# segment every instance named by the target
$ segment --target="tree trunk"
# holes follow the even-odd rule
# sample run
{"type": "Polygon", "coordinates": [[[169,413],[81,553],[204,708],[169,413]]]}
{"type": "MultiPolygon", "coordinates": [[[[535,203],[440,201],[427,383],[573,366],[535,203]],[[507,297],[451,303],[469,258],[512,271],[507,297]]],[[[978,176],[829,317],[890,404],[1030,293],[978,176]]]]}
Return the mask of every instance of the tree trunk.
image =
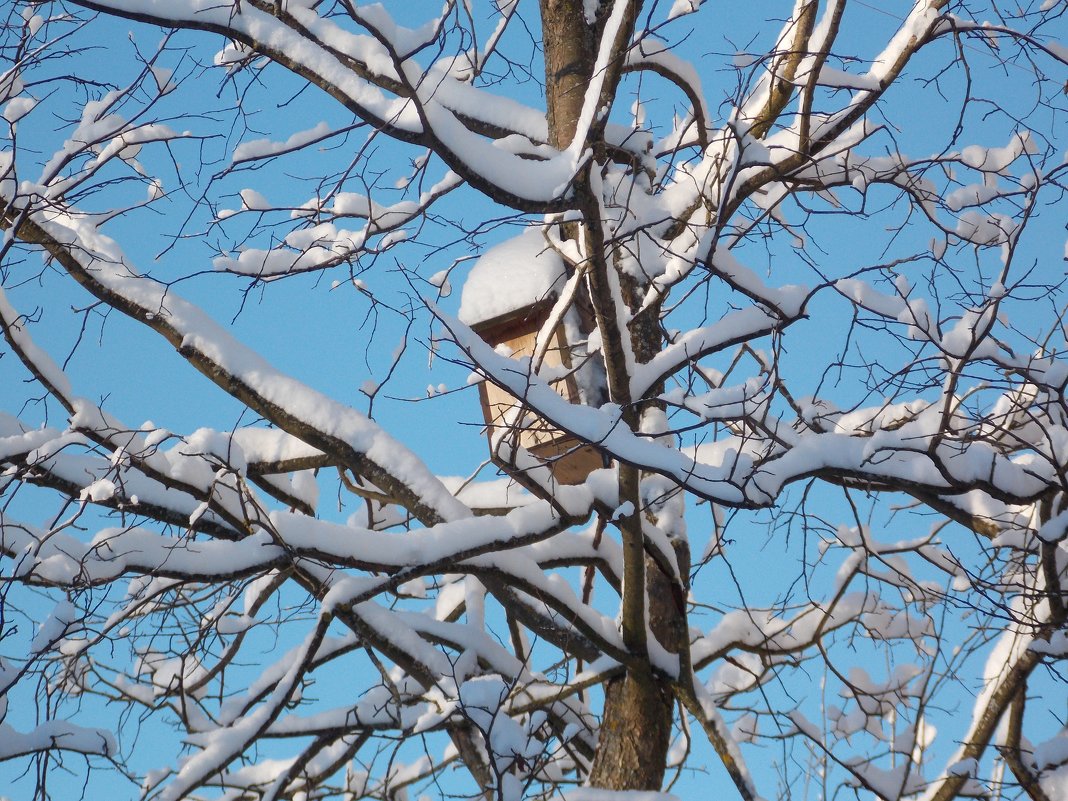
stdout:
{"type": "MultiPolygon", "coordinates": [[[[605,685],[605,703],[598,747],[587,782],[592,786],[616,790],[659,790],[663,781],[673,722],[674,697],[668,684],[658,679],[647,661],[605,685]]],[[[571,144],[593,71],[596,51],[611,3],[600,3],[596,19],[586,20],[583,0],[541,0],[549,142],[560,149],[571,144]]],[[[666,649],[677,651],[686,632],[684,602],[675,583],[664,574],[653,558],[638,556],[644,563],[647,613],[652,633],[666,649]]],[[[635,355],[642,362],[659,350],[659,332],[638,324],[632,332],[635,355]]],[[[619,41],[628,41],[640,3],[634,1],[628,10],[619,41]]],[[[605,88],[612,89],[619,80],[622,60],[613,60],[605,77],[605,88]]],[[[635,509],[639,509],[636,481],[628,490],[635,509]]],[[[601,133],[597,129],[590,134],[595,153],[604,151],[596,146],[601,133]]],[[[599,220],[583,220],[588,229],[601,224],[599,220]]],[[[623,488],[628,482],[621,480],[621,501],[627,500],[623,488]]],[[[565,232],[570,236],[580,235],[577,229],[565,232]]],[[[609,254],[602,254],[610,266],[613,260],[609,254]]],[[[684,577],[688,567],[680,565],[684,577]]]]}
{"type": "MultiPolygon", "coordinates": [[[[597,751],[589,778],[589,785],[614,790],[659,790],[663,783],[673,722],[674,698],[669,684],[659,679],[650,670],[633,670],[605,685],[605,705],[597,751]]],[[[650,628],[660,643],[668,650],[677,653],[686,634],[684,598],[672,580],[667,577],[652,558],[645,557],[647,596],[650,628]]],[[[689,572],[685,546],[680,542],[676,548],[680,571],[684,576],[689,572]]]]}
{"type": "MultiPolygon", "coordinates": [[[[674,698],[669,683],[658,678],[650,671],[631,671],[607,685],[604,716],[601,727],[601,738],[589,779],[590,785],[612,789],[659,790],[663,783],[673,720],[674,698]]],[[[652,557],[645,556],[646,605],[649,627],[658,642],[671,653],[680,653],[685,646],[688,635],[686,616],[686,586],[677,584],[652,557]]],[[[660,350],[659,309],[653,308],[639,314],[631,323],[631,342],[636,361],[646,363],[660,350]]],[[[676,539],[673,544],[680,577],[687,583],[689,573],[689,551],[684,539],[676,539]]],[[[642,295],[626,278],[621,281],[624,301],[634,312],[635,300],[642,295]]],[[[660,389],[651,393],[654,397],[660,394],[660,389]]]]}
{"type": "MultiPolygon", "coordinates": [[[[622,790],[659,790],[663,780],[672,730],[674,699],[670,686],[656,676],[647,660],[604,686],[604,708],[597,751],[587,784],[597,787],[622,790]]],[[[545,51],[546,93],[550,144],[564,148],[574,139],[587,88],[593,76],[597,48],[611,3],[600,3],[595,19],[585,19],[583,0],[541,0],[541,27],[545,51]]],[[[645,608],[651,630],[662,646],[676,652],[686,634],[685,595],[680,597],[678,585],[664,573],[655,560],[639,555],[639,562],[644,562],[645,608]]],[[[658,329],[647,330],[640,319],[630,332],[635,356],[645,362],[659,350],[660,337],[658,329]]],[[[616,44],[627,42],[641,3],[632,2],[616,44]]],[[[621,501],[629,500],[640,510],[637,481],[626,482],[621,473],[621,501]]],[[[611,91],[622,73],[622,58],[611,62],[603,84],[611,91]]],[[[603,153],[603,147],[597,147],[602,132],[593,130],[591,137],[595,153],[603,153]]],[[[600,220],[584,220],[587,229],[600,224],[600,220]]],[[[681,574],[685,577],[689,566],[680,563],[681,574]]],[[[613,262],[610,253],[602,254],[610,266],[613,262]]],[[[578,230],[566,232],[571,236],[579,236],[578,230]]],[[[685,547],[679,550],[685,564],[685,547]]]]}
{"type": "Polygon", "coordinates": [[[605,705],[596,755],[588,780],[590,786],[614,790],[660,790],[663,781],[672,725],[673,700],[669,691],[650,672],[630,671],[622,677],[605,684],[605,705]]]}
{"type": "Polygon", "coordinates": [[[574,134],[595,59],[594,29],[585,20],[582,0],[542,0],[541,4],[549,141],[554,147],[563,148],[569,144],[574,134]]]}

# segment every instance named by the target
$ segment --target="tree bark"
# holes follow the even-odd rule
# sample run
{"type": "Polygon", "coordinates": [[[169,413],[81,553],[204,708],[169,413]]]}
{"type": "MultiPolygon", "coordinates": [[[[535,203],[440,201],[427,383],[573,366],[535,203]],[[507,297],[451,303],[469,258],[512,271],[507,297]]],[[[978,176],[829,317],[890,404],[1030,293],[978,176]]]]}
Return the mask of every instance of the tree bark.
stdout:
{"type": "MultiPolygon", "coordinates": [[[[674,697],[669,683],[656,677],[649,666],[647,670],[632,670],[605,685],[605,705],[597,751],[588,781],[591,786],[615,790],[659,790],[663,784],[673,723],[674,697]]],[[[645,567],[649,625],[658,642],[671,652],[678,653],[686,633],[684,598],[679,596],[679,589],[652,558],[646,556],[645,567]]],[[[689,572],[685,545],[680,542],[675,549],[680,571],[684,576],[689,572]]]]}
{"type": "Polygon", "coordinates": [[[605,704],[597,751],[588,780],[590,786],[614,790],[659,790],[663,782],[673,717],[673,699],[670,691],[648,671],[631,671],[605,684],[605,704]]]}
{"type": "Polygon", "coordinates": [[[594,29],[585,20],[582,0],[542,0],[541,5],[549,141],[554,147],[563,148],[569,144],[574,134],[595,59],[594,29]]]}
{"type": "MultiPolygon", "coordinates": [[[[656,676],[647,658],[640,660],[620,677],[605,684],[605,704],[598,747],[588,779],[590,786],[616,790],[659,790],[663,781],[673,721],[674,697],[669,684],[656,676]]],[[[583,0],[541,0],[549,142],[560,149],[571,144],[593,74],[598,47],[612,3],[602,1],[593,20],[586,19],[583,0]]],[[[641,577],[637,586],[644,585],[645,595],[639,618],[647,618],[653,635],[668,650],[677,651],[685,631],[684,596],[680,599],[678,584],[664,573],[659,565],[639,548],[630,550],[625,558],[634,567],[626,575],[641,577]]],[[[635,510],[628,520],[621,521],[625,540],[642,542],[637,470],[620,466],[620,501],[631,500],[635,510]]],[[[659,330],[649,331],[639,324],[631,332],[631,345],[639,361],[647,361],[659,348],[659,330]]],[[[584,219],[585,234],[573,226],[568,235],[585,237],[587,245],[602,241],[599,219],[584,219]]],[[[601,96],[611,96],[622,70],[622,57],[609,63],[601,96]]],[[[629,40],[640,2],[630,2],[616,46],[629,40]]],[[[603,154],[602,130],[595,125],[589,137],[595,153],[603,154]]],[[[615,269],[610,253],[590,253],[602,268],[615,269]]],[[[637,655],[646,656],[643,630],[637,644],[627,643],[637,655]]],[[[627,409],[629,421],[636,425],[641,417],[638,408],[627,409]]],[[[609,296],[594,300],[594,308],[612,303],[609,296]]],[[[583,197],[589,187],[577,187],[577,195],[583,197]]],[[[583,204],[587,210],[597,204],[583,204]]],[[[683,576],[688,568],[680,564],[683,576]]]]}

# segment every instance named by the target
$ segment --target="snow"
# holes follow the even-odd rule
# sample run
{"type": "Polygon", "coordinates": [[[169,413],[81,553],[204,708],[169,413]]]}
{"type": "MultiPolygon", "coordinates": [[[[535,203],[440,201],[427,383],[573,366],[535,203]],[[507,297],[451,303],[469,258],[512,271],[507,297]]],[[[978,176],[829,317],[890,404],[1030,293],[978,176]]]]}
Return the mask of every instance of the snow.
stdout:
{"type": "Polygon", "coordinates": [[[362,564],[373,570],[407,568],[414,572],[424,570],[435,564],[459,561],[479,554],[536,542],[557,533],[560,522],[552,507],[540,502],[513,510],[504,516],[483,516],[444,523],[424,529],[392,535],[333,523],[286,512],[272,512],[271,522],[287,547],[298,553],[327,555],[335,563],[362,564]]]}
{"type": "Polygon", "coordinates": [[[450,476],[439,476],[439,480],[463,502],[471,508],[507,508],[531,503],[534,499],[527,490],[508,477],[504,477],[494,480],[486,480],[472,481],[466,477],[450,476]]]}
{"type": "Polygon", "coordinates": [[[283,141],[275,141],[268,139],[259,139],[241,143],[235,148],[232,158],[233,163],[237,163],[254,160],[289,152],[326,138],[332,134],[333,130],[327,122],[321,121],[312,128],[296,132],[283,141]]]}
{"type": "Polygon", "coordinates": [[[115,496],[117,489],[116,485],[111,481],[107,479],[98,479],[81,491],[80,498],[84,500],[86,499],[96,502],[108,500],[115,496]]]}
{"type": "MultiPolygon", "coordinates": [[[[691,644],[691,655],[695,665],[708,660],[714,655],[727,652],[737,645],[750,648],[765,646],[789,652],[810,639],[819,630],[829,631],[847,624],[872,606],[873,598],[865,593],[847,593],[839,598],[829,609],[824,603],[816,602],[802,608],[789,618],[785,618],[775,610],[764,611],[744,609],[730,612],[722,616],[718,623],[703,637],[691,644]]],[[[723,689],[717,686],[709,689],[714,693],[723,689]]],[[[747,672],[748,681],[752,680],[752,674],[747,672]]]]}
{"type": "Polygon", "coordinates": [[[756,306],[751,306],[728,314],[715,323],[687,331],[645,364],[636,366],[632,383],[632,392],[639,396],[660,380],[700,358],[726,349],[742,341],[747,341],[770,332],[779,323],[777,317],[756,306]]]}
{"type": "MultiPolygon", "coordinates": [[[[341,192],[336,194],[330,210],[338,220],[348,217],[364,218],[368,222],[360,229],[352,230],[338,227],[334,222],[323,222],[291,230],[283,239],[287,247],[269,249],[249,248],[241,249],[237,258],[225,255],[213,259],[215,269],[269,279],[284,275],[329,268],[353,258],[363,251],[384,251],[407,238],[407,233],[402,226],[419,219],[436,200],[461,184],[460,177],[450,171],[431,188],[420,195],[418,201],[404,200],[385,207],[358,193],[341,192]]],[[[263,196],[244,189],[249,195],[244,207],[262,210],[272,208],[263,196]]],[[[315,201],[292,213],[294,217],[305,217],[321,210],[319,202],[315,201]]],[[[225,219],[238,212],[223,209],[218,215],[219,220],[225,219]]],[[[353,284],[363,289],[362,282],[354,278],[353,284]]]]}
{"type": "Polygon", "coordinates": [[[1041,772],[1068,763],[1068,730],[1063,730],[1054,737],[1038,744],[1034,747],[1033,756],[1035,764],[1041,772]]]}
{"type": "Polygon", "coordinates": [[[988,214],[975,210],[969,210],[959,216],[955,231],[960,238],[980,246],[994,246],[1009,242],[1016,229],[1018,223],[1012,218],[1006,215],[996,213],[988,214]]]}
{"type": "Polygon", "coordinates": [[[477,325],[523,309],[546,299],[562,290],[566,277],[563,260],[546,241],[538,227],[530,227],[518,235],[487,250],[475,263],[464,283],[458,317],[466,325],[477,325]]]}
{"type": "Polygon", "coordinates": [[[817,81],[819,85],[831,87],[873,91],[879,90],[879,82],[877,78],[869,74],[863,75],[852,74],[825,64],[821,68],[817,81]]]}
{"type": "Polygon", "coordinates": [[[701,4],[702,0],[674,0],[674,1],[668,13],[668,19],[671,20],[684,15],[696,12],[701,4]]]}
{"type": "Polygon", "coordinates": [[[900,56],[916,43],[924,38],[931,29],[939,20],[939,9],[934,7],[934,3],[916,2],[904,22],[888,44],[874,61],[868,75],[881,86],[883,81],[890,76],[891,69],[900,56]]]}
{"type": "Polygon", "coordinates": [[[406,58],[412,53],[427,44],[434,41],[438,33],[440,21],[433,17],[418,29],[413,29],[397,24],[386,8],[377,2],[352,8],[354,16],[374,31],[376,37],[380,37],[389,43],[391,49],[399,53],[401,58],[406,58]]]}
{"type": "Polygon", "coordinates": [[[1041,785],[1050,799],[1063,798],[1068,795],[1068,765],[1063,765],[1042,776],[1040,780],[1041,785]]]}
{"type": "Polygon", "coordinates": [[[271,463],[322,457],[322,452],[297,437],[277,428],[245,427],[223,435],[224,439],[216,441],[221,447],[215,451],[226,455],[230,449],[228,437],[233,443],[243,453],[247,463],[271,463]]]}
{"type": "Polygon", "coordinates": [[[0,458],[6,461],[23,454],[32,453],[58,437],[59,431],[44,428],[30,431],[23,431],[21,426],[16,419],[3,415],[0,419],[0,423],[11,421],[14,425],[10,428],[0,429],[0,458]]]}
{"type": "Polygon", "coordinates": [[[0,114],[9,124],[13,124],[17,122],[29,113],[37,104],[37,100],[30,97],[18,97],[8,101],[4,106],[0,114]]]}
{"type": "Polygon", "coordinates": [[[496,771],[503,773],[515,766],[517,757],[526,762],[533,761],[539,756],[545,746],[529,731],[525,731],[522,726],[506,714],[506,700],[511,690],[500,676],[490,674],[469,679],[460,686],[458,707],[469,721],[484,734],[496,771]]]}
{"type": "Polygon", "coordinates": [[[34,653],[41,653],[46,651],[65,637],[74,629],[79,628],[77,621],[83,616],[76,607],[68,601],[62,601],[53,608],[48,617],[39,627],[30,645],[30,651],[34,653]]]}
{"type": "MultiPolygon", "coordinates": [[[[705,97],[699,72],[692,63],[681,57],[660,41],[652,38],[641,39],[627,54],[628,65],[640,65],[666,71],[676,79],[683,81],[685,85],[697,98],[699,107],[695,112],[699,112],[706,122],[713,119],[705,97]]],[[[696,11],[702,0],[677,0],[669,13],[669,18],[677,17],[676,10],[684,5],[692,7],[684,13],[696,11]]]]}
{"type": "Polygon", "coordinates": [[[97,533],[90,545],[86,545],[69,536],[57,534],[50,537],[35,533],[28,527],[5,526],[0,533],[0,548],[7,553],[28,552],[20,564],[21,576],[33,576],[49,583],[64,584],[78,578],[87,585],[109,582],[129,571],[134,572],[178,575],[189,574],[224,577],[264,568],[283,558],[283,551],[271,545],[267,535],[256,535],[238,543],[218,542],[186,543],[179,538],[161,536],[142,529],[105,529],[97,533]]]}
{"type": "Polygon", "coordinates": [[[243,207],[248,210],[257,211],[269,210],[273,208],[269,201],[259,192],[249,188],[240,190],[240,195],[243,207]]]}
{"type": "Polygon", "coordinates": [[[151,64],[150,69],[158,91],[161,96],[171,93],[177,88],[177,83],[172,80],[173,70],[171,69],[151,64]]]}
{"type": "MultiPolygon", "coordinates": [[[[372,202],[366,195],[348,192],[339,192],[334,197],[331,212],[337,216],[349,216],[369,218],[373,215],[372,202]]],[[[330,230],[328,227],[321,230],[330,230]]]]}
{"type": "Polygon", "coordinates": [[[61,720],[51,720],[40,724],[28,732],[19,731],[9,724],[0,722],[0,761],[54,748],[89,755],[111,756],[118,753],[118,746],[114,736],[111,732],[101,728],[88,728],[61,720]]]}
{"type": "Polygon", "coordinates": [[[969,145],[961,151],[960,158],[963,163],[974,169],[986,172],[1002,173],[1020,156],[1026,154],[1035,154],[1036,146],[1030,133],[1025,130],[1015,134],[1007,145],[1003,147],[986,147],[978,145],[969,145]]]}
{"type": "Polygon", "coordinates": [[[1064,631],[1053,632],[1048,641],[1042,640],[1036,640],[1029,645],[1029,649],[1041,654],[1057,657],[1061,657],[1068,656],[1068,632],[1064,631]]]}
{"type": "Polygon", "coordinates": [[[973,758],[961,760],[950,765],[946,771],[949,776],[975,776],[978,769],[978,764],[977,760],[973,758]]]}
{"type": "Polygon", "coordinates": [[[455,169],[495,187],[501,194],[514,197],[518,203],[545,204],[555,203],[566,194],[573,179],[590,155],[588,151],[577,149],[564,151],[545,160],[526,159],[490,144],[463,124],[455,111],[443,105],[437,84],[424,82],[419,85],[419,99],[430,129],[446,151],[454,157],[448,163],[455,169]]]}
{"type": "Polygon", "coordinates": [[[436,273],[428,279],[428,282],[439,289],[439,297],[447,297],[451,295],[452,289],[451,285],[448,279],[449,271],[443,270],[436,273]]]}
{"type": "Polygon", "coordinates": [[[162,801],[176,801],[187,796],[190,790],[239,756],[259,733],[279,713],[280,709],[290,698],[302,676],[305,661],[319,644],[320,636],[317,631],[312,631],[289,661],[289,669],[280,679],[266,701],[231,726],[221,727],[202,734],[198,737],[202,750],[183,758],[178,772],[173,781],[163,788],[157,797],[162,801]]]}

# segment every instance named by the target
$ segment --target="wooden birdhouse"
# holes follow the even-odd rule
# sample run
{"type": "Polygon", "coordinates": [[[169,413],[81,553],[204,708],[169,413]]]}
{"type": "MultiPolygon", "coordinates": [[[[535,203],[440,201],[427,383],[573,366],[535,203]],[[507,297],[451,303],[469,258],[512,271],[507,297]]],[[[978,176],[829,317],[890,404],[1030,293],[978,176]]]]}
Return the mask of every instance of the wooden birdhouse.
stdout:
{"type": "MultiPolygon", "coordinates": [[[[564,264],[558,254],[549,247],[538,229],[529,230],[489,250],[476,263],[464,285],[459,317],[488,344],[500,350],[503,345],[513,358],[534,355],[540,344],[539,338],[548,338],[540,365],[566,374],[552,384],[558,392],[573,403],[578,403],[579,393],[573,369],[572,350],[562,324],[547,332],[543,330],[566,279],[564,264]]],[[[585,445],[532,413],[522,401],[489,381],[480,383],[480,398],[492,460],[506,472],[518,478],[515,465],[502,455],[509,450],[501,445],[521,446],[550,468],[555,479],[563,484],[579,484],[593,471],[603,466],[603,457],[595,448],[585,445]]]]}

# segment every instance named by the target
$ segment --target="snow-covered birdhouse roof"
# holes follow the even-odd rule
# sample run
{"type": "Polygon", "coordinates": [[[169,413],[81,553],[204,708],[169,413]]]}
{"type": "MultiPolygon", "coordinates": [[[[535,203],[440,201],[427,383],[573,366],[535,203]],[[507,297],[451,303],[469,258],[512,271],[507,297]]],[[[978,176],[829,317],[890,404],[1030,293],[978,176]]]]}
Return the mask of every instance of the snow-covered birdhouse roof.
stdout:
{"type": "Polygon", "coordinates": [[[461,321],[474,328],[482,328],[517,315],[532,307],[541,305],[558,294],[567,278],[563,259],[546,242],[539,228],[531,227],[520,234],[487,250],[476,262],[464,284],[458,317],[461,321]]]}

